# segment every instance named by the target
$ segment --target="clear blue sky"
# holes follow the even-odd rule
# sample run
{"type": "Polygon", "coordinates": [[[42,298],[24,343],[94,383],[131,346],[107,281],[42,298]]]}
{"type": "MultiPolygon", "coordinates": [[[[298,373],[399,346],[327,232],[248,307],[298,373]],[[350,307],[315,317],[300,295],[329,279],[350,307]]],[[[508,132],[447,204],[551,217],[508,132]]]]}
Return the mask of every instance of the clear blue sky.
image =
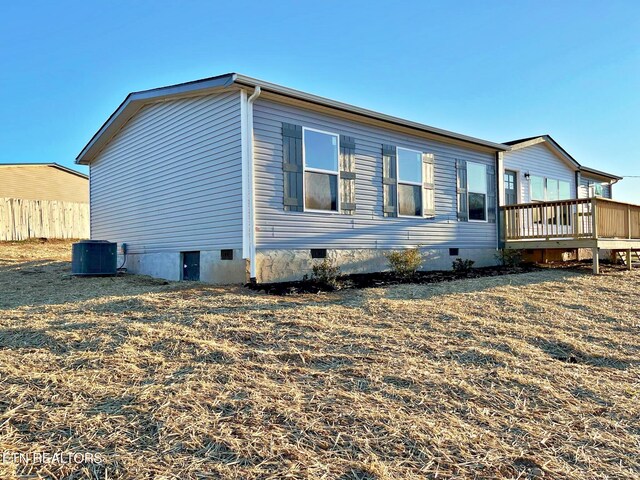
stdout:
{"type": "MultiPolygon", "coordinates": [[[[72,167],[75,156],[129,92],[235,71],[335,99],[488,140],[499,141],[549,133],[581,163],[621,175],[640,175],[640,1],[388,1],[307,1],[250,2],[240,1],[85,1],[5,2],[0,20],[0,162],[56,162],[72,167]]],[[[640,203],[640,178],[623,180],[614,190],[617,199],[640,203]]]]}

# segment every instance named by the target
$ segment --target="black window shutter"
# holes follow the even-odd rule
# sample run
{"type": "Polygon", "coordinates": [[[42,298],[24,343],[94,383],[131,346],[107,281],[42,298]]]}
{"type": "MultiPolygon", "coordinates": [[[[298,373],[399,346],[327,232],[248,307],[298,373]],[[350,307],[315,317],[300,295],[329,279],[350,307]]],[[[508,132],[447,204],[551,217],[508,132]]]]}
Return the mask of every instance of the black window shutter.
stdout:
{"type": "Polygon", "coordinates": [[[303,184],[304,178],[302,152],[302,126],[284,123],[282,125],[283,147],[284,196],[283,201],[285,211],[303,211],[303,184]]]}
{"type": "Polygon", "coordinates": [[[340,205],[342,213],[349,214],[354,214],[356,210],[356,198],[355,194],[356,184],[355,145],[355,140],[351,137],[340,135],[340,164],[339,168],[340,176],[340,205]]]}
{"type": "Polygon", "coordinates": [[[465,160],[460,160],[456,160],[457,182],[457,215],[458,221],[468,221],[468,208],[467,185],[467,165],[465,160]]]}
{"type": "Polygon", "coordinates": [[[487,213],[488,211],[487,219],[489,223],[496,223],[496,212],[497,206],[496,197],[496,180],[495,165],[489,165],[486,167],[487,177],[487,213]]]}
{"type": "Polygon", "coordinates": [[[397,182],[396,159],[396,147],[391,145],[382,145],[382,165],[383,169],[382,173],[383,187],[383,215],[386,217],[398,217],[397,200],[397,182]]]}

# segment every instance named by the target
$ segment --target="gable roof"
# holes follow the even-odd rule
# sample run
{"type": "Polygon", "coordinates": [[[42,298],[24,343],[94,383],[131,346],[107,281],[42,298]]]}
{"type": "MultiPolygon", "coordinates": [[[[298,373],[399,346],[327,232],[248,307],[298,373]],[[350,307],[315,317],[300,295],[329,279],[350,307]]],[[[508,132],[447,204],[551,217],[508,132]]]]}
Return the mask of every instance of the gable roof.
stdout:
{"type": "Polygon", "coordinates": [[[489,148],[498,151],[507,151],[509,147],[499,143],[492,142],[418,123],[340,102],[268,82],[235,73],[228,73],[213,77],[154,89],[130,93],[96,133],[79,154],[76,159],[76,164],[88,164],[96,155],[139,109],[146,104],[162,99],[207,94],[220,89],[234,86],[254,88],[259,86],[264,91],[368,118],[459,141],[489,148]]]}
{"type": "Polygon", "coordinates": [[[504,143],[512,147],[512,150],[516,150],[541,143],[546,143],[549,148],[571,165],[578,169],[580,168],[580,164],[549,135],[543,135],[510,141],[504,143]]]}
{"type": "Polygon", "coordinates": [[[579,171],[595,175],[608,180],[613,180],[614,183],[622,179],[621,177],[594,169],[589,167],[583,166],[562,147],[549,135],[545,134],[540,136],[530,137],[504,142],[503,143],[511,147],[511,150],[516,150],[542,143],[544,143],[560,157],[579,171]]]}
{"type": "Polygon", "coordinates": [[[41,166],[45,166],[55,168],[68,173],[76,175],[80,177],[88,180],[88,175],[85,174],[73,169],[64,166],[57,163],[45,163],[41,162],[37,163],[30,163],[25,162],[21,163],[0,163],[0,167],[18,167],[41,166]]]}

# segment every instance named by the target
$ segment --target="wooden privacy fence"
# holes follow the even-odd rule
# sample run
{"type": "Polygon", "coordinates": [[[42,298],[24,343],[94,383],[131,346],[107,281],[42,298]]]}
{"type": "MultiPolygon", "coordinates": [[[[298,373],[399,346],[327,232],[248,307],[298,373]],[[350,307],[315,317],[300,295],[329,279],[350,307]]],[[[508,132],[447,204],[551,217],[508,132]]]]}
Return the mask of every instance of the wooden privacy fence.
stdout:
{"type": "Polygon", "coordinates": [[[8,241],[25,240],[31,238],[89,238],[89,204],[46,200],[33,200],[9,198],[0,198],[0,241],[8,241]]]}

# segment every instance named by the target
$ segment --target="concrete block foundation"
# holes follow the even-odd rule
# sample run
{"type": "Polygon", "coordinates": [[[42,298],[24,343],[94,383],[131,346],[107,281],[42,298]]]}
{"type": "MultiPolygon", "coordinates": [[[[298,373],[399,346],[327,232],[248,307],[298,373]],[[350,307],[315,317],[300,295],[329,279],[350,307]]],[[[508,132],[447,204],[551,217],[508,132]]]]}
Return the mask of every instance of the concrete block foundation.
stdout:
{"type": "Polygon", "coordinates": [[[233,260],[220,260],[220,250],[208,251],[201,252],[200,264],[200,280],[204,282],[216,284],[230,284],[247,283],[249,280],[248,260],[242,259],[242,249],[233,250],[233,260]]]}
{"type": "MultiPolygon", "coordinates": [[[[124,266],[129,273],[141,274],[173,281],[181,280],[182,269],[181,256],[180,252],[159,252],[161,253],[128,254],[124,266]]],[[[124,257],[120,253],[118,256],[118,266],[122,265],[124,257]]]]}
{"type": "MultiPolygon", "coordinates": [[[[233,260],[221,260],[221,251],[219,250],[200,251],[200,281],[215,284],[239,284],[248,282],[248,261],[242,258],[242,251],[238,249],[233,250],[233,260]]],[[[130,273],[147,275],[172,281],[178,281],[182,280],[183,265],[181,252],[159,252],[155,253],[128,253],[124,267],[130,273]]],[[[118,254],[118,267],[122,264],[124,256],[118,254]]]]}

